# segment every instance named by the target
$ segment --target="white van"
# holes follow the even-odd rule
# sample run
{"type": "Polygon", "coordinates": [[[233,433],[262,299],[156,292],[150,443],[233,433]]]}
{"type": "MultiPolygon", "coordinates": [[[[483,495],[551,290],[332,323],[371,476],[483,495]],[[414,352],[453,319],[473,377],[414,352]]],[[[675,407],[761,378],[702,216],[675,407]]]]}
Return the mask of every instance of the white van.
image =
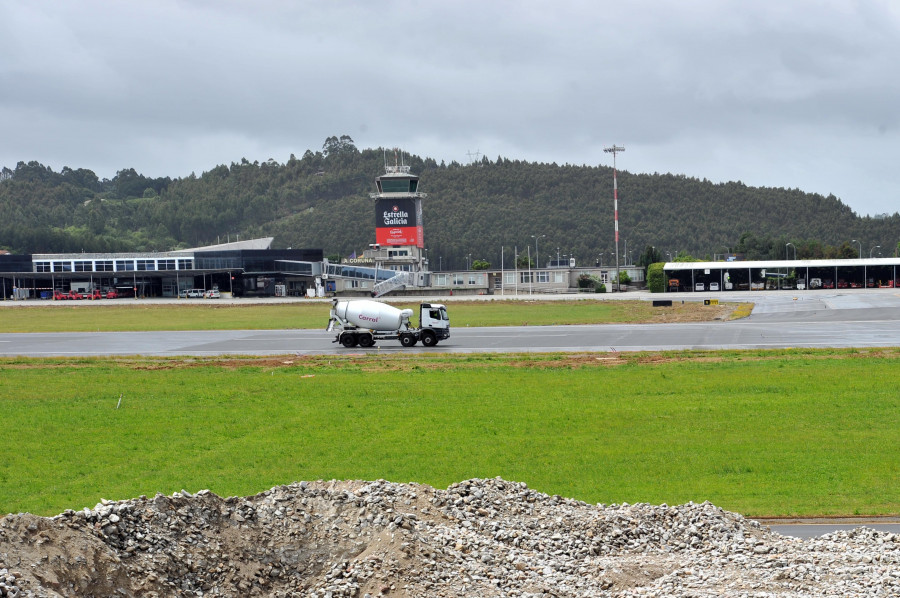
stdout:
{"type": "Polygon", "coordinates": [[[700,282],[696,282],[698,283],[695,283],[695,291],[704,291],[705,289],[705,287],[704,283],[700,282]]]}
{"type": "Polygon", "coordinates": [[[718,291],[720,290],[719,283],[717,282],[711,282],[709,288],[710,291],[718,291]]]}

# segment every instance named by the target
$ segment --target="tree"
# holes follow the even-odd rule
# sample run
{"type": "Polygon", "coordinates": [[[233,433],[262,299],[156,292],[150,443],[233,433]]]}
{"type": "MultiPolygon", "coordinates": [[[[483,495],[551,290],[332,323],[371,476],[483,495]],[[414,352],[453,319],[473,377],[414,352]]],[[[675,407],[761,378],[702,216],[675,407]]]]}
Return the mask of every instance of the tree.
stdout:
{"type": "Polygon", "coordinates": [[[644,268],[645,272],[645,276],[648,272],[647,267],[654,263],[663,261],[661,253],[652,246],[648,245],[639,257],[638,265],[644,268]]]}
{"type": "Polygon", "coordinates": [[[657,293],[665,292],[665,284],[664,263],[660,262],[650,264],[647,268],[647,287],[650,292],[657,293]]]}
{"type": "Polygon", "coordinates": [[[354,153],[358,151],[354,144],[353,140],[347,135],[343,135],[339,138],[335,136],[328,137],[323,145],[323,155],[326,157],[343,154],[354,153]]]}
{"type": "Polygon", "coordinates": [[[472,262],[472,270],[486,270],[490,268],[491,264],[485,260],[481,259],[477,259],[472,262]]]}

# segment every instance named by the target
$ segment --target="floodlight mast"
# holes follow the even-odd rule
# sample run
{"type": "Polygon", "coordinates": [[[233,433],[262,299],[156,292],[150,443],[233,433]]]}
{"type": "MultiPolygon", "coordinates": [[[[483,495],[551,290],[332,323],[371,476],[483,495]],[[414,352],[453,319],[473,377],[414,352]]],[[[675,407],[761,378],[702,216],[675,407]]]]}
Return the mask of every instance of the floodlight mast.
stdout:
{"type": "Polygon", "coordinates": [[[618,213],[617,188],[617,180],[616,157],[617,153],[626,151],[624,147],[613,144],[611,147],[604,148],[604,152],[613,154],[614,162],[614,212],[615,234],[615,247],[616,269],[616,292],[621,292],[621,287],[619,267],[619,259],[618,248],[619,236],[618,213]]]}

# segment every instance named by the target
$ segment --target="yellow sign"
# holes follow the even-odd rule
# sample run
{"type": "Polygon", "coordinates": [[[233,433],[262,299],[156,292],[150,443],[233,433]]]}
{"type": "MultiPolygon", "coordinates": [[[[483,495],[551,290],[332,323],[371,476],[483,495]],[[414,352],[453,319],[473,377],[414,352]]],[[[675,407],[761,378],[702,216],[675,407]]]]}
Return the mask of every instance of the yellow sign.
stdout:
{"type": "Polygon", "coordinates": [[[705,299],[704,301],[704,305],[717,305],[719,304],[719,300],[717,299],[705,299]]]}

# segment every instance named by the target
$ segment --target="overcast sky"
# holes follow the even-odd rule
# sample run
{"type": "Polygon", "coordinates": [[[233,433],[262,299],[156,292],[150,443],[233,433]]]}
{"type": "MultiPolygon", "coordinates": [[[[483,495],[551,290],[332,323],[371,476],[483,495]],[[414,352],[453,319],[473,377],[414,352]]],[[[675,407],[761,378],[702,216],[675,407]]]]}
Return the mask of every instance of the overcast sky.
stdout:
{"type": "Polygon", "coordinates": [[[284,161],[309,149],[319,151],[328,136],[348,134],[359,148],[396,147],[420,156],[466,164],[472,154],[563,164],[613,165],[603,148],[615,144],[627,148],[617,159],[618,169],[638,173],[655,172],[836,195],[860,215],[898,212],[900,203],[900,3],[895,0],[838,0],[522,1],[238,1],[209,0],[132,2],[0,0],[0,167],[33,160],[54,168],[87,168],[108,179],[127,167],[149,176],[183,177],[242,159],[284,161]]]}

